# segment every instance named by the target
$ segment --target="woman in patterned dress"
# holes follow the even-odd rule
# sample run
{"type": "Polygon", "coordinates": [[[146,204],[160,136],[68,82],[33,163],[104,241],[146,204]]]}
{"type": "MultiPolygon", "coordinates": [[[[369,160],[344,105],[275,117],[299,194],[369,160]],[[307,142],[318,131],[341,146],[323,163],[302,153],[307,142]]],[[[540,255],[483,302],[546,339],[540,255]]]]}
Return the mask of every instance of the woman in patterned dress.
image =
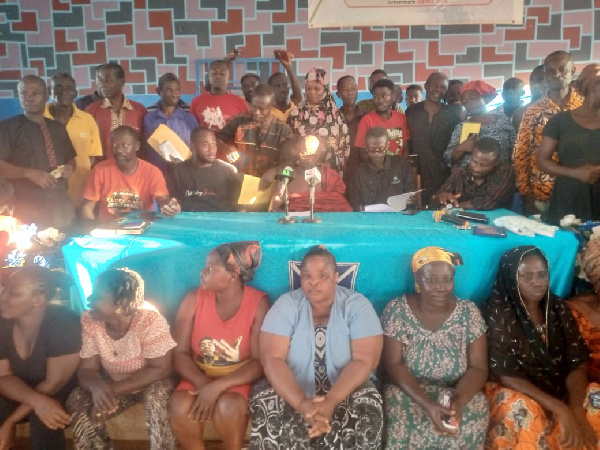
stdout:
{"type": "Polygon", "coordinates": [[[489,367],[494,383],[487,383],[486,393],[490,401],[490,426],[486,447],[492,449],[534,448],[539,449],[561,448],[596,449],[598,439],[596,430],[600,430],[600,410],[595,407],[600,406],[594,396],[586,396],[588,381],[586,373],[587,349],[567,304],[549,292],[549,263],[541,250],[533,246],[520,246],[503,254],[492,295],[481,311],[488,325],[489,367]]]}
{"type": "Polygon", "coordinates": [[[385,335],[383,358],[389,381],[386,385],[384,399],[387,422],[386,449],[482,449],[488,422],[488,405],[482,390],[487,378],[487,361],[485,325],[476,305],[470,301],[457,299],[454,295],[454,266],[462,263],[461,256],[437,247],[426,247],[413,255],[412,266],[417,294],[408,294],[393,300],[387,305],[381,319],[385,335]],[[450,398],[449,406],[442,406],[440,401],[444,393],[450,398]]]}
{"type": "Polygon", "coordinates": [[[91,309],[81,315],[82,338],[81,359],[77,373],[79,387],[75,388],[67,400],[67,410],[72,415],[73,437],[76,450],[91,450],[113,448],[104,421],[119,414],[137,403],[144,403],[146,423],[150,437],[150,449],[155,450],[171,450],[176,448],[176,441],[169,424],[168,411],[168,401],[174,387],[174,382],[171,377],[171,351],[176,344],[172,339],[167,321],[154,307],[144,301],[144,283],[139,274],[127,268],[109,270],[99,275],[95,283],[93,293],[88,300],[91,309]]]}
{"type": "Polygon", "coordinates": [[[350,152],[350,141],[348,133],[348,127],[342,114],[340,114],[329,90],[329,83],[327,74],[325,70],[316,68],[310,70],[305,76],[305,94],[306,98],[304,104],[290,113],[287,123],[293,131],[301,136],[313,135],[320,139],[321,145],[326,151],[326,162],[330,164],[331,168],[343,175],[350,152]]]}
{"type": "Polygon", "coordinates": [[[251,449],[287,450],[322,449],[380,449],[383,417],[381,397],[370,377],[378,364],[383,341],[380,323],[370,302],[361,294],[337,285],[338,273],[335,257],[323,246],[315,246],[307,253],[301,262],[301,288],[283,295],[277,300],[268,313],[261,329],[259,344],[266,380],[259,381],[253,388],[250,404],[252,423],[251,449]]]}

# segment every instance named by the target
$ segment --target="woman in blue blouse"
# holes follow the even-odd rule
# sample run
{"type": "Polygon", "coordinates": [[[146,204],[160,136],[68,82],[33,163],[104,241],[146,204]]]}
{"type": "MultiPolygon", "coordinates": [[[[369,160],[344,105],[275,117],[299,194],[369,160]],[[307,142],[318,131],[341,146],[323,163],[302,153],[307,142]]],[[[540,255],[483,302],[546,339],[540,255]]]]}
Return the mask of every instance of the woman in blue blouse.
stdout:
{"type": "Polygon", "coordinates": [[[383,421],[382,400],[370,377],[379,362],[383,343],[382,330],[377,316],[370,302],[360,294],[337,285],[338,273],[335,257],[323,246],[315,246],[307,253],[301,263],[301,288],[281,296],[268,313],[262,325],[259,346],[266,379],[256,384],[251,397],[252,435],[249,448],[290,449],[339,449],[348,448],[381,449],[381,434],[383,421]]]}

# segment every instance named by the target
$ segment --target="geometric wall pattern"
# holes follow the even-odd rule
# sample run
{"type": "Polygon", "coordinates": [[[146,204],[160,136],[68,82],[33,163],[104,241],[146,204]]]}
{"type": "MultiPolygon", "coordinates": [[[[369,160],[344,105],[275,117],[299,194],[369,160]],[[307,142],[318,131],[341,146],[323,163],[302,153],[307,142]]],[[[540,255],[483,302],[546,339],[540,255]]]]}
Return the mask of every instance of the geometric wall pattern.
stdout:
{"type": "Polygon", "coordinates": [[[365,89],[366,78],[374,68],[384,67],[393,80],[404,85],[423,81],[431,71],[441,70],[452,78],[467,79],[486,79],[499,88],[506,77],[517,76],[526,79],[531,69],[542,61],[543,57],[554,50],[566,50],[573,54],[580,70],[587,62],[600,61],[600,0],[525,0],[525,24],[516,26],[494,25],[410,26],[360,27],[330,29],[310,29],[307,25],[307,0],[0,0],[0,97],[13,97],[17,79],[26,74],[49,76],[58,71],[67,71],[75,76],[81,95],[92,91],[93,66],[109,60],[121,62],[127,73],[126,92],[137,94],[154,93],[157,77],[166,72],[174,72],[181,78],[183,92],[195,93],[195,59],[220,58],[232,47],[240,48],[244,57],[271,57],[274,50],[285,47],[295,55],[298,73],[303,74],[311,67],[318,66],[330,71],[332,81],[347,73],[359,79],[359,88],[365,89]]]}

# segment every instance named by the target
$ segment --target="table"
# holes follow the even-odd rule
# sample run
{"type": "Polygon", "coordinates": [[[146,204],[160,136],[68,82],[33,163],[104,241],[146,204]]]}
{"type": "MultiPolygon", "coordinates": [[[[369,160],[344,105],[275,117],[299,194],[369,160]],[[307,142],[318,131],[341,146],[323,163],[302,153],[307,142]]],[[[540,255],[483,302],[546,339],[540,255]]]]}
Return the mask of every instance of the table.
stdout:
{"type": "MultiPolygon", "coordinates": [[[[533,238],[509,233],[508,238],[477,237],[469,230],[457,230],[449,223],[434,223],[430,212],[421,212],[414,216],[407,216],[396,213],[326,213],[318,215],[324,220],[319,224],[302,224],[282,225],[277,222],[278,213],[182,213],[176,217],[157,220],[143,235],[102,238],[83,236],[74,238],[63,249],[67,271],[76,278],[80,299],[90,296],[93,281],[103,271],[112,267],[128,267],[139,272],[145,280],[147,299],[155,304],[171,321],[186,292],[199,284],[199,273],[210,250],[221,243],[240,240],[257,240],[261,242],[263,253],[262,262],[251,285],[268,293],[271,302],[290,289],[290,260],[300,261],[307,249],[316,244],[326,244],[340,262],[358,264],[354,288],[369,298],[380,313],[387,302],[401,294],[414,291],[414,281],[410,266],[412,255],[422,247],[433,245],[461,253],[465,265],[456,268],[456,295],[480,304],[490,295],[501,255],[509,249],[521,245],[537,245],[545,252],[550,262],[551,288],[557,295],[564,296],[570,293],[578,241],[571,232],[558,231],[554,238],[539,236],[533,238]]],[[[491,219],[515,213],[505,210],[487,212],[491,219]]],[[[76,309],[82,310],[86,304],[80,300],[75,303],[76,309]]]]}

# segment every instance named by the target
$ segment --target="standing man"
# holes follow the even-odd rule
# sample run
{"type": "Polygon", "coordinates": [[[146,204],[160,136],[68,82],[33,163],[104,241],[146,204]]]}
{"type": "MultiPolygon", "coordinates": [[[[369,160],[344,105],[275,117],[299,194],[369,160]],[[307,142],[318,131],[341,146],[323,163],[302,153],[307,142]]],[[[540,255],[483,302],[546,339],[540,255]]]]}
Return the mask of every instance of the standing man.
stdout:
{"type": "Polygon", "coordinates": [[[252,102],[252,97],[256,86],[260,84],[260,78],[257,74],[251,73],[245,73],[240,80],[242,92],[247,104],[250,109],[252,102]]]}
{"type": "Polygon", "coordinates": [[[144,140],[143,120],[147,112],[145,107],[140,103],[127,99],[123,93],[123,88],[125,84],[125,75],[122,67],[118,63],[110,62],[98,67],[96,83],[103,99],[97,101],[86,108],[86,112],[90,113],[98,124],[105,159],[112,159],[111,131],[124,124],[136,130],[140,141],[144,140]]]}
{"type": "MultiPolygon", "coordinates": [[[[85,111],[88,106],[97,101],[103,99],[103,95],[97,90],[92,94],[86,95],[75,100],[75,105],[80,111],[85,111]]],[[[100,65],[95,68],[95,78],[97,81],[99,68],[103,66],[100,65]]]]}
{"type": "Polygon", "coordinates": [[[568,111],[578,108],[583,102],[583,97],[570,87],[571,82],[576,70],[573,58],[569,53],[562,51],[556,51],[547,56],[544,62],[544,69],[547,88],[547,94],[528,107],[523,116],[515,145],[514,162],[518,189],[521,195],[526,215],[546,212],[554,185],[554,177],[539,170],[537,159],[538,150],[542,140],[542,132],[549,119],[561,111],[568,111]]]}
{"type": "Polygon", "coordinates": [[[232,93],[227,90],[229,79],[229,68],[227,62],[222,60],[217,60],[210,63],[209,68],[209,83],[206,87],[208,91],[198,96],[193,99],[190,107],[190,111],[196,118],[202,127],[209,128],[216,132],[222,129],[234,116],[248,111],[248,106],[245,100],[232,93]]]}
{"type": "MultiPolygon", "coordinates": [[[[373,89],[375,84],[379,81],[384,79],[388,79],[387,73],[382,69],[375,69],[371,74],[369,78],[369,92],[373,93],[373,89]]],[[[363,114],[367,114],[375,109],[374,99],[365,99],[358,102],[358,107],[362,110],[363,114]]]]}
{"type": "Polygon", "coordinates": [[[17,86],[20,103],[25,113],[0,122],[0,174],[12,182],[15,188],[16,202],[14,216],[24,223],[34,223],[40,228],[51,226],[61,228],[70,224],[74,217],[74,207],[67,194],[67,181],[74,172],[76,154],[65,127],[62,123],[44,117],[45,105],[48,99],[47,87],[42,79],[33,75],[27,75],[19,81],[17,86]]]}
{"type": "Polygon", "coordinates": [[[275,58],[280,61],[288,75],[279,72],[272,74],[267,83],[275,90],[275,96],[274,98],[275,106],[272,110],[273,116],[285,123],[287,120],[291,111],[297,107],[303,100],[302,87],[297,77],[291,62],[294,60],[294,55],[284,50],[279,50],[274,52],[275,58]],[[290,98],[290,86],[291,84],[292,93],[290,98]]]}
{"type": "Polygon", "coordinates": [[[68,194],[75,207],[79,208],[83,201],[83,192],[92,166],[98,158],[102,158],[102,149],[98,127],[93,117],[89,114],[81,110],[74,104],[74,100],[77,95],[76,83],[73,77],[66,73],[57,73],[52,77],[51,84],[52,103],[46,105],[45,112],[45,117],[59,121],[65,125],[71,141],[77,154],[75,171],[68,180],[68,194]]]}
{"type": "MultiPolygon", "coordinates": [[[[492,111],[493,114],[504,115],[514,123],[513,119],[516,112],[522,105],[521,97],[524,95],[524,82],[517,78],[510,78],[503,83],[502,96],[504,103],[500,106],[492,111]]],[[[518,132],[518,123],[514,130],[518,132]]]]}
{"type": "Polygon", "coordinates": [[[176,199],[170,198],[164,177],[158,169],[151,164],[138,158],[136,153],[141,149],[137,131],[128,126],[120,126],[111,132],[111,136],[114,158],[98,163],[93,169],[84,193],[84,201],[81,208],[81,218],[95,220],[95,207],[99,202],[99,220],[104,221],[114,220],[133,211],[153,210],[155,201],[161,213],[167,216],[173,216],[179,213],[181,209],[176,199]]]}
{"type": "Polygon", "coordinates": [[[421,186],[425,191],[422,196],[423,201],[428,204],[430,196],[437,192],[448,176],[449,170],[444,163],[444,153],[447,147],[455,127],[460,121],[458,110],[442,102],[448,88],[448,79],[445,74],[438,72],[430,74],[425,84],[426,100],[410,107],[406,113],[409,129],[411,134],[410,147],[410,155],[417,155],[419,172],[421,179],[421,186]]]}
{"type": "Polygon", "coordinates": [[[260,85],[255,89],[252,101],[252,112],[237,116],[218,133],[217,137],[220,141],[220,158],[232,162],[240,171],[253,176],[262,177],[267,170],[275,168],[281,163],[281,145],[293,135],[289,126],[275,118],[271,113],[274,106],[274,99],[275,93],[269,85],[260,85]]]}

